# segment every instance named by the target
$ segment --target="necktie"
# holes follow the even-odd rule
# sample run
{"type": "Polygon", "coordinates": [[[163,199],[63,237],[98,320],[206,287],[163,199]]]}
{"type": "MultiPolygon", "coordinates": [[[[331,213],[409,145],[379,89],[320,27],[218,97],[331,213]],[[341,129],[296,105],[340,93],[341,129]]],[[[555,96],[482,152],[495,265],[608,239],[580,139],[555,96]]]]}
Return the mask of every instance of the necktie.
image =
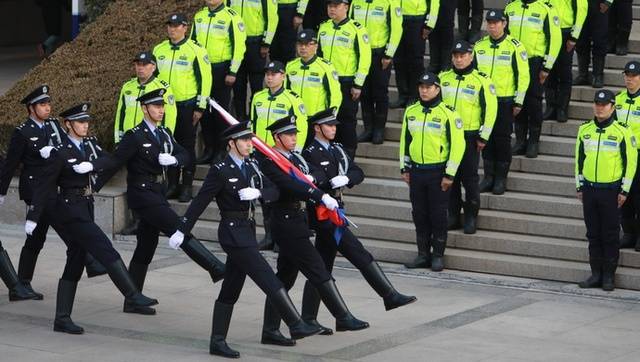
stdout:
{"type": "Polygon", "coordinates": [[[84,144],[82,141],[80,144],[79,142],[78,148],[83,156],[84,157],[86,157],[86,154],[84,144]]]}
{"type": "Polygon", "coordinates": [[[162,143],[159,129],[156,128],[154,132],[154,136],[155,136],[157,142],[161,145],[162,143]]]}
{"type": "Polygon", "coordinates": [[[246,180],[247,178],[247,167],[245,162],[242,162],[240,169],[241,169],[241,172],[245,178],[246,180]]]}

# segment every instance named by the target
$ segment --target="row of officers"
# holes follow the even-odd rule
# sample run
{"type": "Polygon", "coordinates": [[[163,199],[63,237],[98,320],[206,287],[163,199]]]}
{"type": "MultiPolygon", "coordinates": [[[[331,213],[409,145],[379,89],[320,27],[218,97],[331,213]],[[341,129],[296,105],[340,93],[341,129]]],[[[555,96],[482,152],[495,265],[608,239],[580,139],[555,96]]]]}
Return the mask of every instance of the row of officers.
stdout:
{"type": "Polygon", "coordinates": [[[213,313],[210,353],[236,359],[240,354],[227,345],[226,338],[233,310],[247,277],[251,278],[266,295],[261,343],[294,347],[295,340],[317,334],[332,335],[333,329],[321,325],[316,318],[321,301],[334,317],[336,332],[368,329],[369,323],[358,319],[350,312],[331,274],[337,251],[356,266],[376,294],[382,299],[386,311],[415,302],[417,298],[399,293],[360,241],[348,228],[341,229],[341,237],[336,236],[336,226],[311,211],[321,204],[328,209],[344,208],[342,190],[363,182],[363,172],[335,139],[337,122],[335,109],[322,110],[308,119],[308,127],[315,133],[311,143],[300,154],[297,140],[300,133],[296,117],[286,115],[266,128],[275,152],[279,152],[304,174],[308,182],[301,182],[279,169],[271,159],[257,155],[252,158],[252,138],[256,136],[247,120],[229,127],[221,133],[226,146],[226,157],[212,165],[199,192],[182,217],[175,213],[165,198],[168,172],[188,162],[189,152],[178,143],[169,129],[163,126],[166,90],[160,87],[137,98],[143,113],[143,121],[125,132],[113,154],[106,153],[89,133],[90,104],[84,102],[59,114],[62,123],[51,116],[51,99],[49,86],[40,86],[23,99],[29,118],[15,129],[0,177],[0,194],[5,195],[16,167],[22,163],[19,188],[20,198],[27,204],[26,241],[21,253],[19,269],[16,273],[5,250],[0,255],[0,275],[9,289],[9,300],[43,299],[43,295],[35,291],[31,284],[37,257],[43,246],[49,226],[53,227],[67,246],[66,264],[58,285],[54,331],[81,335],[85,330],[71,319],[71,314],[78,282],[85,267],[90,277],[107,273],[124,298],[124,313],[153,315],[158,301],[142,294],[148,268],[156,250],[160,233],[169,236],[169,245],[184,252],[210,275],[213,283],[223,280],[213,313]],[[122,166],[127,168],[127,203],[140,219],[136,237],[137,244],[128,268],[107,237],[94,221],[94,195],[122,166]],[[191,232],[197,220],[214,198],[221,215],[217,238],[228,257],[224,264],[200,243],[191,232]],[[258,202],[269,205],[272,212],[273,237],[281,248],[275,273],[258,251],[254,213],[258,202]],[[288,297],[299,271],[306,277],[301,314],[288,297]],[[281,320],[289,327],[290,338],[280,332],[281,320]],[[309,239],[315,229],[315,246],[309,239]]]}

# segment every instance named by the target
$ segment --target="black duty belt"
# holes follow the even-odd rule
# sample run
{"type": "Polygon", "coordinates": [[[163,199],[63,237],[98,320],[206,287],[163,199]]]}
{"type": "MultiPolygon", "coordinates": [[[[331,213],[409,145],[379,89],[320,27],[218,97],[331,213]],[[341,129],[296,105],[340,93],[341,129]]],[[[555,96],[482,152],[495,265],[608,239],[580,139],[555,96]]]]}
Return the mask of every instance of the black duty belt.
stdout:
{"type": "Polygon", "coordinates": [[[250,219],[250,214],[248,210],[246,211],[221,211],[220,214],[222,219],[246,219],[246,220],[250,219]]]}
{"type": "Polygon", "coordinates": [[[69,188],[61,189],[59,190],[59,194],[66,198],[75,197],[87,197],[92,196],[93,192],[89,186],[87,186],[83,188],[69,188]]]}
{"type": "Polygon", "coordinates": [[[299,210],[304,208],[304,203],[301,201],[291,201],[289,202],[276,202],[272,204],[273,208],[291,210],[299,210]]]}
{"type": "Polygon", "coordinates": [[[159,184],[163,183],[163,176],[161,175],[154,175],[151,174],[147,175],[131,175],[128,179],[129,182],[137,184],[140,183],[155,183],[159,184]]]}

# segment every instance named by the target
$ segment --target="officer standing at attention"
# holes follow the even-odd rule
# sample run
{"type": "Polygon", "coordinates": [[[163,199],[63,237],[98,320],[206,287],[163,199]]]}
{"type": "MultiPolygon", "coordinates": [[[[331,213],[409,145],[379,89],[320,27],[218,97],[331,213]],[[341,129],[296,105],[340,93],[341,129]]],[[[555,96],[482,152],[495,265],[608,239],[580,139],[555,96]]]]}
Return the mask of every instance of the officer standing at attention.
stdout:
{"type": "Polygon", "coordinates": [[[327,0],[327,12],[330,19],[319,26],[319,55],[333,64],[338,73],[342,94],[342,102],[338,112],[338,118],[340,122],[337,135],[337,141],[343,144],[344,148],[351,157],[355,157],[355,152],[357,148],[356,119],[358,104],[363,86],[371,65],[371,49],[367,30],[359,23],[350,19],[348,15],[350,0],[327,0]]]}
{"type": "Polygon", "coordinates": [[[32,234],[43,214],[59,234],[67,246],[67,259],[63,274],[58,283],[54,327],[54,331],[72,334],[84,334],[84,329],[73,322],[71,316],[78,282],[81,277],[87,252],[91,253],[105,266],[112,281],[124,296],[129,304],[143,308],[158,304],[157,300],[149,298],[141,294],[127,270],[120,256],[109,239],[94,221],[93,186],[95,175],[77,173],[76,168],[86,168],[88,161],[108,157],[97,143],[95,137],[87,137],[91,118],[88,112],[89,104],[84,102],[61,113],[69,136],[52,151],[34,191],[33,202],[28,211],[25,229],[27,235],[32,234]]]}
{"type": "Polygon", "coordinates": [[[427,72],[419,78],[419,90],[420,100],[407,108],[403,117],[400,144],[400,169],[403,180],[409,185],[413,219],[415,225],[418,254],[414,261],[404,265],[408,268],[429,268],[433,271],[442,271],[444,267],[443,260],[447,237],[447,214],[450,190],[465,152],[464,123],[456,112],[447,106],[442,100],[440,81],[433,73],[427,72]]]}
{"type": "MultiPolygon", "coordinates": [[[[636,61],[630,61],[625,65],[624,72],[624,80],[626,88],[617,94],[615,104],[617,121],[626,126],[633,135],[637,141],[640,137],[640,92],[640,62],[636,61]]],[[[623,235],[620,244],[620,248],[631,248],[635,246],[636,250],[640,252],[640,172],[636,172],[627,200],[622,207],[621,212],[621,226],[623,231],[623,235]]]]}
{"type": "MultiPolygon", "coordinates": [[[[189,159],[189,153],[177,143],[168,129],[160,125],[164,114],[164,88],[143,94],[137,101],[142,105],[144,119],[139,125],[126,132],[112,156],[82,163],[76,171],[80,173],[86,173],[94,170],[104,170],[96,182],[94,189],[98,191],[123,165],[127,164],[127,197],[128,207],[141,218],[136,236],[137,245],[129,266],[129,270],[139,290],[143,290],[148,267],[152,260],[157,246],[160,231],[169,236],[173,234],[179,226],[179,218],[166,200],[166,176],[168,169],[183,166],[189,159]]],[[[189,237],[181,246],[182,250],[193,260],[210,274],[214,283],[223,277],[224,265],[196,239],[189,237]]],[[[147,307],[141,308],[125,301],[123,312],[150,315],[155,314],[155,310],[147,307]]]]}
{"type": "MultiPolygon", "coordinates": [[[[189,234],[198,219],[214,198],[220,211],[221,219],[218,230],[218,241],[227,255],[225,277],[213,311],[212,332],[210,343],[210,354],[239,359],[240,354],[227,345],[226,338],[234,306],[238,299],[248,275],[266,295],[270,303],[285,322],[289,328],[292,339],[296,340],[320,333],[320,328],[310,325],[303,321],[294,306],[285,288],[258,250],[256,241],[254,216],[255,202],[259,199],[268,204],[279,199],[279,191],[259,169],[257,162],[248,158],[251,151],[251,139],[254,135],[249,127],[249,122],[241,122],[226,129],[222,136],[227,140],[228,154],[222,161],[213,165],[205,178],[202,188],[187,209],[179,229],[170,239],[171,245],[180,245],[185,235],[189,234]]],[[[337,204],[327,205],[335,208],[337,204]]]]}
{"type": "Polygon", "coordinates": [[[188,22],[184,14],[172,14],[166,22],[169,38],[154,47],[153,52],[158,61],[159,78],[170,84],[174,93],[177,106],[177,116],[175,132],[176,141],[187,151],[189,156],[181,166],[182,172],[182,182],[179,188],[179,168],[170,168],[167,195],[169,199],[177,197],[179,202],[189,202],[192,197],[192,186],[195,169],[195,154],[196,126],[203,115],[212,86],[211,68],[206,50],[187,37],[187,30],[188,22]]]}
{"type": "Polygon", "coordinates": [[[534,158],[538,157],[539,141],[542,124],[542,96],[544,83],[554,65],[562,44],[562,34],[560,28],[560,20],[555,9],[551,8],[542,0],[515,0],[507,5],[505,9],[507,17],[509,34],[522,43],[527,51],[530,75],[530,84],[525,96],[523,108],[516,117],[514,126],[516,137],[516,142],[512,148],[512,155],[525,155],[529,158],[534,158]]]}
{"type": "Polygon", "coordinates": [[[460,39],[469,41],[471,43],[476,43],[482,36],[482,32],[481,30],[484,7],[484,0],[458,0],[458,31],[460,39]]]}
{"type": "MultiPolygon", "coordinates": [[[[320,176],[316,177],[316,183],[319,189],[337,199],[340,207],[344,209],[342,194],[345,187],[351,188],[364,180],[364,173],[355,163],[352,158],[340,144],[335,142],[337,120],[334,109],[328,109],[311,116],[309,121],[315,132],[315,139],[303,152],[304,158],[312,168],[316,169],[320,176]]],[[[371,255],[349,228],[345,227],[342,231],[340,241],[335,240],[336,226],[329,221],[319,221],[313,212],[310,216],[310,225],[316,232],[316,247],[323,260],[328,271],[332,272],[336,255],[338,251],[357,268],[374,291],[382,298],[387,311],[409,304],[416,301],[415,297],[401,294],[391,284],[382,270],[371,255]]],[[[319,325],[316,319],[320,302],[319,291],[308,280],[304,288],[302,310],[303,319],[315,325],[319,325]]],[[[323,326],[323,334],[332,334],[331,330],[323,326]]],[[[340,324],[337,320],[336,329],[340,331],[340,324]]]]}
{"type": "Polygon", "coordinates": [[[270,49],[270,60],[278,60],[285,64],[292,60],[296,57],[295,46],[298,30],[302,25],[307,8],[309,0],[278,0],[278,25],[275,33],[274,40],[270,49]]]}
{"type": "Polygon", "coordinates": [[[608,22],[609,26],[608,33],[608,53],[614,53],[617,55],[623,56],[628,54],[628,44],[633,22],[633,0],[615,0],[611,5],[608,22]]]}
{"type": "Polygon", "coordinates": [[[251,90],[252,97],[263,88],[263,71],[276,30],[278,23],[277,0],[256,0],[252,1],[238,0],[227,0],[225,4],[239,14],[243,20],[247,37],[246,42],[246,53],[237,74],[237,78],[233,86],[234,94],[233,100],[236,117],[242,120],[248,120],[247,111],[247,81],[251,90]]]}
{"type": "Polygon", "coordinates": [[[578,58],[578,75],[574,81],[574,85],[592,85],[593,88],[602,88],[604,85],[604,73],[605,59],[607,51],[609,10],[614,0],[588,0],[589,7],[584,27],[576,46],[576,50],[578,58]],[[592,78],[589,74],[589,66],[592,55],[592,78]]]}
{"type": "Polygon", "coordinates": [[[361,97],[362,115],[364,126],[364,132],[358,136],[358,142],[371,142],[376,145],[384,142],[384,134],[389,106],[388,91],[392,60],[402,37],[402,12],[400,2],[396,0],[354,0],[350,8],[350,17],[364,26],[369,34],[372,57],[369,73],[364,83],[361,97]]]}
{"type": "Polygon", "coordinates": [[[456,176],[451,191],[449,206],[449,229],[459,228],[460,210],[464,205],[464,234],[472,234],[476,232],[477,217],[480,205],[478,166],[480,153],[490,139],[496,118],[498,107],[495,86],[487,76],[474,68],[473,59],[473,46],[466,41],[462,40],[456,43],[452,51],[453,68],[440,74],[441,93],[442,101],[456,112],[463,122],[464,135],[466,142],[465,153],[460,166],[460,171],[456,176]],[[465,202],[463,206],[461,184],[465,190],[465,202]]]}
{"type": "Polygon", "coordinates": [[[572,74],[572,68],[574,49],[582,31],[583,26],[588,10],[588,0],[549,0],[549,4],[556,10],[560,19],[560,24],[562,35],[562,42],[558,57],[550,73],[545,86],[545,91],[546,109],[542,119],[546,120],[554,119],[564,124],[568,119],[568,107],[571,96],[572,74]]]}
{"type": "MultiPolygon", "coordinates": [[[[231,99],[231,90],[236,81],[237,74],[246,51],[246,38],[245,27],[241,17],[233,10],[225,5],[224,0],[205,0],[205,6],[195,14],[190,38],[206,49],[211,66],[212,80],[211,97],[223,107],[228,110],[231,99]]],[[[225,123],[217,112],[205,111],[201,122],[203,139],[205,147],[203,155],[196,162],[200,164],[210,164],[218,153],[222,153],[224,149],[223,145],[219,143],[220,135],[224,128],[225,123]]]]}
{"type": "Polygon", "coordinates": [[[403,27],[402,36],[397,50],[394,57],[394,67],[396,75],[396,83],[398,90],[398,99],[394,102],[390,104],[390,108],[403,108],[410,104],[418,99],[417,90],[417,76],[424,72],[425,41],[436,25],[441,0],[403,0],[401,3],[401,12],[403,16],[403,27]]]}
{"type": "Polygon", "coordinates": [[[529,85],[529,68],[526,49],[520,42],[505,32],[507,24],[504,12],[499,9],[490,9],[486,15],[488,35],[476,43],[474,47],[474,64],[480,72],[487,74],[495,86],[498,105],[497,115],[492,134],[482,152],[484,177],[479,186],[480,192],[491,192],[497,195],[502,195],[506,189],[506,183],[511,161],[511,136],[514,118],[522,109],[526,92],[529,85]]]}
{"type": "Polygon", "coordinates": [[[637,142],[631,131],[615,119],[615,95],[610,90],[600,90],[595,93],[594,102],[594,119],[586,122],[579,128],[575,151],[575,174],[578,199],[582,201],[589,248],[589,259],[592,275],[587,279],[579,283],[580,288],[595,288],[600,287],[607,292],[615,289],[614,279],[619,255],[619,231],[620,209],[627,199],[637,166],[637,142]]]}
{"type": "Polygon", "coordinates": [[[428,70],[436,74],[450,68],[451,64],[451,60],[449,52],[453,45],[454,39],[454,21],[457,4],[457,0],[440,0],[440,4],[437,15],[437,21],[433,30],[428,35],[430,56],[428,70]]]}
{"type": "MultiPolygon", "coordinates": [[[[304,202],[309,201],[313,211],[313,206],[322,203],[334,208],[338,206],[338,202],[328,194],[295,179],[281,170],[272,160],[260,155],[259,160],[261,171],[279,188],[279,198],[271,204],[271,221],[273,238],[280,248],[277,263],[277,275],[288,291],[292,288],[297,278],[299,269],[319,293],[322,300],[336,320],[336,327],[338,331],[358,330],[367,328],[369,324],[354,317],[348,309],[322,259],[309,239],[312,234],[309,229],[308,217],[304,202]]],[[[275,142],[274,150],[282,154],[310,180],[323,182],[324,172],[318,172],[306,162],[300,153],[296,151],[297,129],[295,117],[284,117],[268,127],[275,142]]],[[[295,341],[286,338],[279,332],[280,317],[268,299],[265,304],[262,343],[289,346],[295,345],[295,341]]]]}

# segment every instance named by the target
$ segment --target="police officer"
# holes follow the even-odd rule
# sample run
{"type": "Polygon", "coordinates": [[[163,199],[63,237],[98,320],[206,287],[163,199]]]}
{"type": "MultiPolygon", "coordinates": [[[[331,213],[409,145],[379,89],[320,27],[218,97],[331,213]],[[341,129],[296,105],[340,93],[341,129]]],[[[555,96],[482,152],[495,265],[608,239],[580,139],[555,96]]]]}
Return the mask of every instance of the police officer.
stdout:
{"type": "Polygon", "coordinates": [[[526,91],[529,85],[529,68],[526,49],[520,42],[505,32],[507,21],[502,9],[490,9],[486,15],[488,35],[476,43],[474,47],[474,62],[478,70],[487,75],[495,85],[498,104],[497,114],[493,131],[482,153],[484,178],[479,186],[480,192],[491,192],[497,195],[503,194],[506,189],[506,181],[511,161],[511,137],[514,116],[521,111],[524,101],[526,91]]]}
{"type": "Polygon", "coordinates": [[[419,79],[419,90],[420,100],[406,109],[403,119],[400,142],[400,167],[403,180],[409,185],[413,219],[416,230],[416,240],[418,248],[418,256],[411,262],[404,265],[408,268],[430,268],[437,273],[445,268],[443,260],[447,237],[447,211],[449,200],[449,194],[465,151],[464,123],[454,110],[445,105],[442,99],[440,80],[434,73],[426,72],[419,79]]]}
{"type": "Polygon", "coordinates": [[[363,87],[361,98],[362,116],[364,127],[364,132],[358,136],[358,142],[371,142],[376,145],[384,142],[384,133],[389,105],[388,89],[392,60],[402,37],[402,12],[400,4],[397,0],[354,0],[350,10],[350,17],[364,26],[369,34],[372,54],[371,66],[363,87]]]}
{"type": "MultiPolygon", "coordinates": [[[[281,170],[274,162],[265,157],[259,157],[260,168],[264,173],[279,189],[279,198],[271,204],[272,226],[273,237],[280,249],[277,262],[277,275],[288,291],[292,288],[300,270],[319,293],[326,306],[336,319],[336,328],[342,331],[368,328],[368,323],[355,318],[348,309],[322,259],[308,238],[312,235],[309,229],[308,216],[303,202],[309,201],[311,205],[327,204],[337,207],[338,202],[328,194],[300,182],[281,170]]],[[[274,150],[284,156],[312,182],[323,182],[324,172],[318,172],[304,160],[301,154],[296,151],[297,129],[295,117],[285,117],[268,126],[275,142],[274,150]]],[[[262,344],[271,344],[291,346],[296,343],[279,333],[280,316],[267,299],[265,306],[262,340],[262,344]]]]}
{"type": "MultiPolygon", "coordinates": [[[[246,50],[246,38],[245,27],[241,17],[232,9],[226,6],[223,0],[205,0],[205,6],[195,14],[190,38],[206,49],[211,66],[212,80],[211,97],[228,110],[231,98],[231,90],[236,80],[237,75],[246,50]]],[[[205,111],[201,122],[203,139],[205,148],[203,154],[196,162],[200,164],[210,164],[218,153],[222,153],[224,148],[218,141],[225,124],[218,113],[205,111]]]]}
{"type": "Polygon", "coordinates": [[[246,53],[237,74],[237,78],[233,86],[234,94],[233,100],[236,116],[243,120],[247,120],[247,81],[251,89],[252,97],[263,88],[263,76],[262,72],[278,25],[277,0],[258,0],[254,1],[236,0],[226,0],[227,5],[242,17],[246,32],[246,53]]]}
{"type": "Polygon", "coordinates": [[[614,108],[615,98],[614,93],[606,89],[595,92],[594,103],[594,119],[586,122],[578,129],[575,154],[575,173],[578,198],[582,201],[589,248],[589,259],[592,275],[587,279],[579,283],[580,288],[593,288],[600,287],[607,292],[615,289],[614,279],[619,255],[618,243],[620,209],[627,199],[636,170],[637,160],[637,142],[631,131],[623,125],[615,120],[614,108]]]}
{"type": "Polygon", "coordinates": [[[249,122],[241,122],[226,129],[222,136],[227,140],[228,154],[222,161],[213,165],[205,178],[202,188],[187,209],[179,230],[170,239],[171,245],[178,245],[182,242],[184,235],[189,233],[200,216],[215,197],[221,217],[218,230],[219,243],[227,254],[225,277],[213,311],[212,332],[210,343],[210,353],[226,357],[239,358],[240,354],[227,345],[226,338],[234,306],[242,290],[246,276],[250,277],[267,296],[269,302],[289,327],[291,336],[294,340],[317,334],[321,331],[320,328],[312,326],[303,321],[291,301],[284,286],[258,251],[255,233],[254,209],[256,200],[261,199],[268,204],[279,199],[279,191],[259,169],[257,163],[248,157],[251,151],[251,139],[254,135],[249,127],[249,122]]]}
{"type": "MultiPolygon", "coordinates": [[[[127,200],[129,208],[139,216],[140,221],[136,236],[137,244],[129,266],[129,270],[138,288],[142,291],[148,268],[156,249],[160,232],[170,236],[178,229],[179,218],[166,200],[166,175],[169,169],[183,166],[189,159],[189,153],[175,141],[170,131],[161,125],[164,112],[164,89],[159,89],[144,94],[136,100],[142,105],[144,119],[140,124],[126,132],[112,156],[102,158],[81,164],[82,168],[75,171],[105,170],[99,177],[94,188],[98,191],[123,165],[127,164],[127,200]]],[[[189,237],[180,246],[187,255],[210,274],[213,281],[218,281],[224,273],[224,265],[195,238],[189,237]]],[[[141,308],[125,301],[123,312],[151,315],[155,314],[155,310],[147,307],[141,308]]]]}
{"type": "Polygon", "coordinates": [[[285,64],[292,60],[296,57],[296,49],[295,45],[298,30],[302,24],[308,4],[308,0],[278,0],[278,24],[270,51],[270,59],[280,61],[285,64]]]}
{"type": "Polygon", "coordinates": [[[169,39],[165,40],[154,47],[153,52],[158,61],[159,78],[170,84],[174,94],[177,107],[177,116],[175,134],[177,142],[187,150],[189,156],[181,166],[182,170],[182,182],[179,188],[179,168],[171,168],[169,175],[169,183],[168,198],[177,198],[181,202],[188,202],[192,197],[192,186],[195,169],[195,155],[196,127],[203,114],[206,107],[206,100],[209,96],[212,85],[211,67],[206,50],[187,37],[187,30],[188,22],[184,14],[172,14],[166,22],[169,39]]]}
{"type": "Polygon", "coordinates": [[[394,57],[394,65],[396,81],[396,85],[398,89],[398,99],[394,102],[390,104],[390,108],[403,108],[418,99],[417,90],[417,76],[424,72],[425,41],[433,30],[438,19],[438,14],[440,6],[440,0],[430,0],[426,1],[418,0],[401,1],[401,10],[403,17],[403,28],[401,40],[394,57]]]}
{"type": "Polygon", "coordinates": [[[479,180],[478,171],[479,156],[489,140],[493,130],[498,107],[495,86],[487,76],[474,68],[473,59],[473,46],[465,40],[459,40],[454,46],[452,52],[453,69],[441,73],[439,77],[442,85],[441,97],[445,104],[455,110],[463,122],[464,135],[466,142],[465,153],[460,166],[460,170],[454,181],[451,191],[449,207],[449,222],[450,228],[458,228],[462,201],[461,183],[465,190],[464,217],[464,234],[472,234],[476,232],[476,222],[480,204],[479,180]]]}
{"type": "Polygon", "coordinates": [[[614,53],[623,56],[628,54],[628,43],[633,21],[633,0],[617,0],[611,4],[608,22],[609,26],[608,33],[608,53],[614,53]]]}
{"type": "Polygon", "coordinates": [[[334,65],[338,73],[342,94],[342,102],[338,112],[338,118],[340,122],[337,137],[337,141],[342,143],[350,156],[354,158],[357,147],[356,117],[360,95],[371,64],[371,50],[367,30],[359,23],[349,18],[348,15],[350,0],[327,0],[327,12],[330,19],[319,26],[319,54],[334,65]]]}
{"type": "Polygon", "coordinates": [[[573,55],[575,46],[580,36],[587,13],[588,9],[588,0],[549,0],[549,5],[553,7],[557,12],[560,19],[560,24],[562,35],[562,45],[557,59],[550,73],[545,86],[546,109],[543,118],[544,120],[555,119],[559,122],[563,123],[568,120],[568,107],[571,95],[572,71],[573,55]]]}
{"type": "Polygon", "coordinates": [[[576,50],[578,57],[578,76],[574,81],[574,85],[587,85],[591,84],[593,88],[602,88],[604,84],[604,71],[605,59],[607,51],[607,36],[609,16],[608,11],[614,0],[588,0],[589,6],[586,20],[584,24],[584,28],[577,43],[576,50]],[[592,78],[589,74],[589,67],[591,55],[593,57],[592,64],[592,78]]]}
{"type": "Polygon", "coordinates": [[[483,36],[481,35],[482,17],[484,8],[484,4],[483,0],[458,0],[458,26],[459,38],[462,40],[466,40],[472,43],[476,43],[483,36]]]}
{"type": "Polygon", "coordinates": [[[428,34],[430,58],[428,70],[436,74],[450,68],[451,62],[449,51],[452,47],[454,40],[454,18],[457,5],[457,1],[440,1],[439,11],[437,13],[437,22],[433,31],[428,34]]]}
{"type": "MultiPolygon", "coordinates": [[[[640,62],[636,61],[630,61],[625,65],[624,72],[624,78],[626,89],[618,93],[615,100],[616,115],[617,121],[626,126],[637,141],[640,136],[640,94],[640,62]]],[[[628,195],[628,199],[621,208],[621,226],[623,231],[623,235],[620,241],[620,248],[625,248],[636,247],[636,250],[640,251],[640,239],[638,236],[640,232],[639,226],[640,222],[640,173],[636,172],[635,177],[628,195]]]]}
{"type": "Polygon", "coordinates": [[[90,104],[84,103],[75,106],[61,113],[60,117],[64,119],[69,135],[52,151],[34,191],[33,202],[28,211],[25,229],[27,235],[31,235],[36,228],[39,221],[46,213],[46,219],[61,237],[67,246],[67,260],[62,276],[58,282],[54,331],[72,334],[82,334],[85,330],[73,322],[71,315],[78,282],[83,272],[86,253],[90,252],[105,266],[113,282],[131,305],[147,307],[157,304],[157,300],[142,295],[131,278],[120,256],[109,239],[94,221],[93,189],[94,175],[80,174],[75,170],[88,160],[96,160],[106,155],[97,143],[95,137],[87,137],[91,117],[88,112],[90,104]]]}
{"type": "Polygon", "coordinates": [[[509,34],[522,43],[527,51],[530,75],[529,87],[525,96],[523,108],[516,117],[514,126],[516,137],[516,142],[512,148],[512,155],[525,155],[529,158],[536,158],[538,154],[543,112],[542,111],[542,99],[543,85],[556,60],[561,47],[562,34],[560,28],[560,20],[555,10],[541,0],[517,0],[508,4],[505,9],[508,20],[509,34]]]}
{"type": "MultiPolygon", "coordinates": [[[[345,187],[350,188],[361,183],[364,179],[364,173],[355,163],[352,158],[340,144],[335,142],[337,120],[334,109],[327,109],[310,117],[309,121],[315,132],[315,139],[303,152],[303,156],[310,166],[318,170],[319,176],[315,177],[318,188],[336,198],[341,208],[345,209],[342,195],[345,187]]],[[[382,298],[387,311],[409,304],[416,301],[415,297],[401,294],[394,288],[372,256],[353,233],[346,227],[341,229],[341,236],[340,240],[335,239],[336,226],[326,220],[321,222],[314,213],[310,213],[310,224],[316,232],[316,247],[322,258],[328,271],[332,271],[336,255],[338,251],[357,268],[374,291],[382,298]]],[[[316,319],[320,301],[318,292],[308,280],[304,288],[302,304],[302,313],[303,319],[315,325],[319,325],[316,319]]],[[[323,334],[332,334],[331,330],[323,326],[323,334]]],[[[335,329],[341,330],[338,321],[335,329]]]]}

